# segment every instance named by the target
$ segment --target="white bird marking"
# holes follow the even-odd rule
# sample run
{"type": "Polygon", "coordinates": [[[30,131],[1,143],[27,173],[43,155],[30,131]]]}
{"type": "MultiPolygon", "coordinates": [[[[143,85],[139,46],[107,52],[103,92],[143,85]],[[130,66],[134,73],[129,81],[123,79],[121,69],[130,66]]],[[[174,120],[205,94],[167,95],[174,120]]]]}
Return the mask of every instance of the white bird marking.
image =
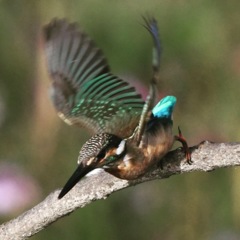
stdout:
{"type": "Polygon", "coordinates": [[[124,140],[122,140],[119,145],[117,149],[116,150],[116,154],[118,155],[122,154],[125,149],[126,141],[124,140]]]}

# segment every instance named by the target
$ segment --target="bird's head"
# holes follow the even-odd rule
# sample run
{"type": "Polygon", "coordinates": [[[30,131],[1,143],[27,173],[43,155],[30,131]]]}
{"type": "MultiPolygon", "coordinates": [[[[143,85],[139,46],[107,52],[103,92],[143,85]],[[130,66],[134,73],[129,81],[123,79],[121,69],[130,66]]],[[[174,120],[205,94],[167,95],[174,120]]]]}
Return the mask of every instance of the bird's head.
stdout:
{"type": "Polygon", "coordinates": [[[78,159],[78,167],[70,178],[65,185],[60,193],[58,197],[60,199],[72,189],[77,183],[80,179],[93,170],[99,168],[108,169],[115,166],[123,158],[126,153],[126,141],[120,138],[115,135],[106,133],[101,133],[95,135],[88,140],[83,146],[80,152],[78,159]]]}

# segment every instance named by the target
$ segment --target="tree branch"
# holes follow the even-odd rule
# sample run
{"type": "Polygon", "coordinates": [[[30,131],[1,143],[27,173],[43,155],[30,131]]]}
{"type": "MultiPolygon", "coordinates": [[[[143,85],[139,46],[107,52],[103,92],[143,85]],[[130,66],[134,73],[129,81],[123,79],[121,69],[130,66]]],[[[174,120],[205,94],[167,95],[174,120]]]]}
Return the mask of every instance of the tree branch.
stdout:
{"type": "Polygon", "coordinates": [[[96,200],[105,199],[111,194],[116,191],[144,182],[157,179],[161,179],[169,177],[173,175],[196,171],[211,171],[220,168],[240,165],[240,143],[212,143],[205,141],[197,146],[191,147],[193,164],[189,165],[186,163],[184,155],[180,149],[175,150],[167,154],[167,156],[161,160],[161,166],[156,166],[142,178],[134,181],[121,180],[106,173],[92,175],[81,180],[63,199],[59,200],[57,198],[60,190],[57,190],[52,193],[43,201],[18,217],[4,224],[0,225],[0,240],[11,240],[9,239],[19,240],[26,239],[32,236],[60,218],[71,213],[78,208],[82,208],[88,204],[96,200]]]}

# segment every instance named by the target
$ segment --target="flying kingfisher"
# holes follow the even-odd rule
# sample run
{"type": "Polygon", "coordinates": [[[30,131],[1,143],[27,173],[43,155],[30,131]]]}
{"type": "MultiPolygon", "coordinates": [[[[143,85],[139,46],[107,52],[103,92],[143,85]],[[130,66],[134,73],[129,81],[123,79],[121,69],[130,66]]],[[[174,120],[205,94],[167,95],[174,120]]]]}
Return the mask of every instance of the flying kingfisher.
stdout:
{"type": "Polygon", "coordinates": [[[47,59],[48,70],[52,80],[51,91],[51,98],[59,115],[67,124],[86,127],[93,135],[81,148],[78,159],[78,167],[63,188],[58,197],[60,199],[82,178],[91,171],[97,168],[101,168],[118,178],[130,180],[136,179],[142,176],[170,150],[175,140],[181,142],[186,155],[187,162],[191,164],[191,156],[187,143],[180,130],[178,136],[174,136],[172,132],[172,113],[177,99],[173,96],[166,96],[156,104],[157,93],[157,84],[159,75],[161,48],[157,23],[154,18],[145,18],[145,27],[151,35],[154,43],[153,52],[153,74],[147,99],[143,101],[140,94],[126,82],[111,73],[107,61],[102,52],[88,35],[78,28],[77,23],[70,23],[64,19],[53,19],[44,29],[45,52],[47,59]]]}

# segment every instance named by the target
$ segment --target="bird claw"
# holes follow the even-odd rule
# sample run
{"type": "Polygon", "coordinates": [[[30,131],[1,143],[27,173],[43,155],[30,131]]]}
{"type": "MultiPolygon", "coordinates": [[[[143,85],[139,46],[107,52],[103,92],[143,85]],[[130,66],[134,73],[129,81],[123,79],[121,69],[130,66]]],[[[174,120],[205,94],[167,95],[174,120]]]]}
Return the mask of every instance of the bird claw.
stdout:
{"type": "Polygon", "coordinates": [[[189,149],[189,147],[187,150],[185,150],[186,161],[190,166],[193,162],[191,158],[191,153],[189,149]]]}
{"type": "Polygon", "coordinates": [[[191,159],[191,153],[186,140],[183,136],[181,130],[179,126],[178,127],[178,134],[179,135],[175,136],[175,140],[181,142],[183,148],[184,154],[185,152],[186,162],[190,165],[194,162],[191,159]]]}

